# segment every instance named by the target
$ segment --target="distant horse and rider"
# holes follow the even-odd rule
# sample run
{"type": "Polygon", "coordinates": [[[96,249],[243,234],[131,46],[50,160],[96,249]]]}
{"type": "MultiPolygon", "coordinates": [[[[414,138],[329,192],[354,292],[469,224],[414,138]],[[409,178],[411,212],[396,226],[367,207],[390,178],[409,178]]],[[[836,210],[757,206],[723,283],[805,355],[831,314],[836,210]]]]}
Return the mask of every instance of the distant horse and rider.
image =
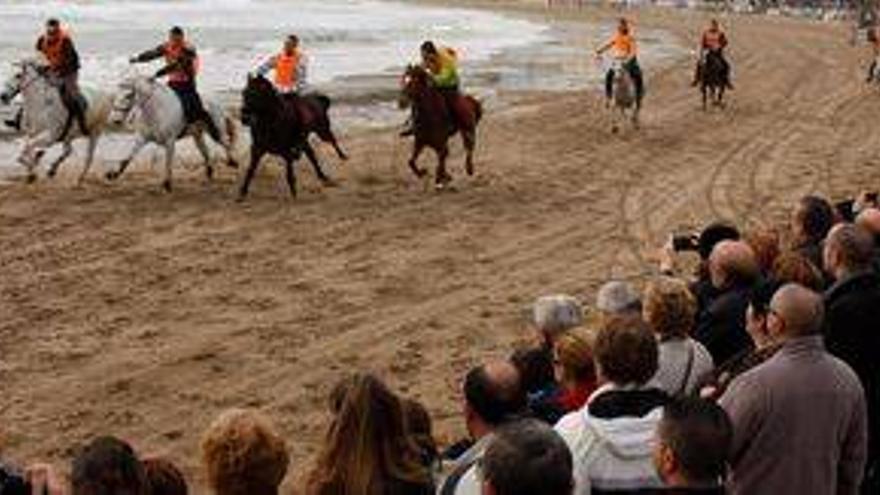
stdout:
{"type": "Polygon", "coordinates": [[[728,45],[728,40],[726,34],[721,28],[719,23],[716,19],[712,19],[707,30],[703,32],[700,42],[699,57],[694,79],[693,86],[699,86],[702,96],[702,105],[704,110],[708,109],[709,102],[713,106],[724,107],[724,96],[726,91],[733,88],[730,76],[731,69],[724,52],[728,45]]]}
{"type": "Polygon", "coordinates": [[[629,22],[625,17],[618,20],[617,29],[612,39],[596,50],[596,57],[600,59],[604,53],[611,51],[613,61],[605,76],[605,91],[608,108],[612,108],[612,132],[617,133],[620,128],[618,120],[627,117],[635,128],[639,128],[639,117],[645,92],[645,87],[642,71],[638,61],[638,47],[629,22]]]}

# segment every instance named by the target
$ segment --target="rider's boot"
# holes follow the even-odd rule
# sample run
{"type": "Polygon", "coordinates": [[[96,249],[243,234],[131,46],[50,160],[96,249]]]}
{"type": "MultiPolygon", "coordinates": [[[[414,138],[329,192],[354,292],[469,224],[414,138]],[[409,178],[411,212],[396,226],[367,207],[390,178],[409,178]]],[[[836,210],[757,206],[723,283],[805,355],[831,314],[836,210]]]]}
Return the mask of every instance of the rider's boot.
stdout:
{"type": "Polygon", "coordinates": [[[22,123],[23,109],[19,109],[16,113],[14,117],[10,119],[6,119],[4,122],[5,125],[17,131],[21,131],[22,123]]]}
{"type": "Polygon", "coordinates": [[[84,136],[90,135],[87,123],[86,118],[85,104],[81,98],[77,98],[73,106],[73,115],[78,125],[81,132],[84,136]]]}

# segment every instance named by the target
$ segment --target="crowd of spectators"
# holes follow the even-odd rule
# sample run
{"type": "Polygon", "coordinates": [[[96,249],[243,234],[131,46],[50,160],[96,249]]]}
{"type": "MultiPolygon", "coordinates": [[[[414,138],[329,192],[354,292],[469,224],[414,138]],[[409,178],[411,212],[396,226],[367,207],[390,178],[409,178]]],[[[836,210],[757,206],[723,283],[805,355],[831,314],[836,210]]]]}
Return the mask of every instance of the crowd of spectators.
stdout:
{"type": "MultiPolygon", "coordinates": [[[[642,282],[615,280],[603,285],[591,305],[567,295],[540,296],[531,308],[532,343],[515,349],[508,359],[486,361],[467,372],[461,379],[461,419],[468,436],[453,445],[439,446],[432,431],[432,417],[422,404],[397,394],[373,374],[355,373],[338,382],[328,397],[326,434],[311,463],[296,467],[304,481],[296,489],[307,495],[575,495],[632,494],[835,495],[880,494],[880,208],[865,199],[833,205],[819,196],[806,196],[793,207],[789,229],[765,228],[743,233],[734,225],[715,222],[694,235],[674,236],[662,250],[656,275],[642,282]],[[685,251],[694,251],[692,275],[679,269],[685,251]]],[[[189,491],[185,475],[168,459],[143,457],[123,439],[101,436],[79,449],[68,470],[35,464],[22,472],[0,465],[0,495],[186,495],[189,491]]],[[[208,489],[216,495],[276,495],[290,468],[289,447],[268,418],[256,410],[224,411],[207,429],[201,441],[201,460],[208,489]]]]}

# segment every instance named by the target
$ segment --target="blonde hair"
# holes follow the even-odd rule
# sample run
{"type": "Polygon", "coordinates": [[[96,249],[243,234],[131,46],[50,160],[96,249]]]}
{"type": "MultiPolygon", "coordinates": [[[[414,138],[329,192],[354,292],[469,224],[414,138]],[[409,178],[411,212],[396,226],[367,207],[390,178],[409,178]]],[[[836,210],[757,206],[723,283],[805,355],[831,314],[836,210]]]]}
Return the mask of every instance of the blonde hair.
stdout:
{"type": "Polygon", "coordinates": [[[274,430],[270,422],[264,416],[253,410],[241,409],[232,409],[221,414],[204,433],[201,444],[203,462],[207,472],[208,483],[215,493],[222,495],[246,495],[275,494],[287,472],[289,460],[288,450],[285,442],[274,430]]]}
{"type": "Polygon", "coordinates": [[[670,277],[660,277],[649,282],[646,288],[643,315],[645,320],[659,336],[668,338],[685,337],[689,335],[695,323],[697,308],[696,300],[684,282],[670,277]]]}

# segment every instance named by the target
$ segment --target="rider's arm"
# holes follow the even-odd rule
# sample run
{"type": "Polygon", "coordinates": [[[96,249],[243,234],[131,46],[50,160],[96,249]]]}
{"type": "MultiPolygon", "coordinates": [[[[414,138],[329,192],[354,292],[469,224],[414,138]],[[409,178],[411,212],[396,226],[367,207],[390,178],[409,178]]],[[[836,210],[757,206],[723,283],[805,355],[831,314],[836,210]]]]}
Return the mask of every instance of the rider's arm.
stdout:
{"type": "Polygon", "coordinates": [[[305,88],[307,84],[308,70],[308,60],[306,55],[302,55],[299,62],[298,66],[296,68],[296,80],[297,92],[305,88]]]}
{"type": "Polygon", "coordinates": [[[596,53],[599,55],[603,54],[605,52],[610,49],[613,45],[613,41],[610,41],[596,49],[596,53]]]}
{"type": "Polygon", "coordinates": [[[77,71],[79,67],[79,56],[74,44],[69,38],[64,40],[62,49],[64,53],[64,65],[59,70],[59,75],[63,77],[71,74],[77,71]]]}
{"type": "Polygon", "coordinates": [[[260,76],[264,76],[274,69],[275,69],[277,58],[275,55],[261,64],[256,70],[256,74],[260,76]]]}
{"type": "Polygon", "coordinates": [[[160,58],[164,56],[164,45],[160,45],[153,49],[145,51],[131,59],[131,62],[136,63],[146,62],[154,60],[160,58]]]}
{"type": "Polygon", "coordinates": [[[185,48],[181,53],[179,58],[156,72],[155,77],[162,77],[173,71],[182,70],[192,77],[194,74],[194,65],[197,54],[195,50],[191,48],[185,48]]]}

